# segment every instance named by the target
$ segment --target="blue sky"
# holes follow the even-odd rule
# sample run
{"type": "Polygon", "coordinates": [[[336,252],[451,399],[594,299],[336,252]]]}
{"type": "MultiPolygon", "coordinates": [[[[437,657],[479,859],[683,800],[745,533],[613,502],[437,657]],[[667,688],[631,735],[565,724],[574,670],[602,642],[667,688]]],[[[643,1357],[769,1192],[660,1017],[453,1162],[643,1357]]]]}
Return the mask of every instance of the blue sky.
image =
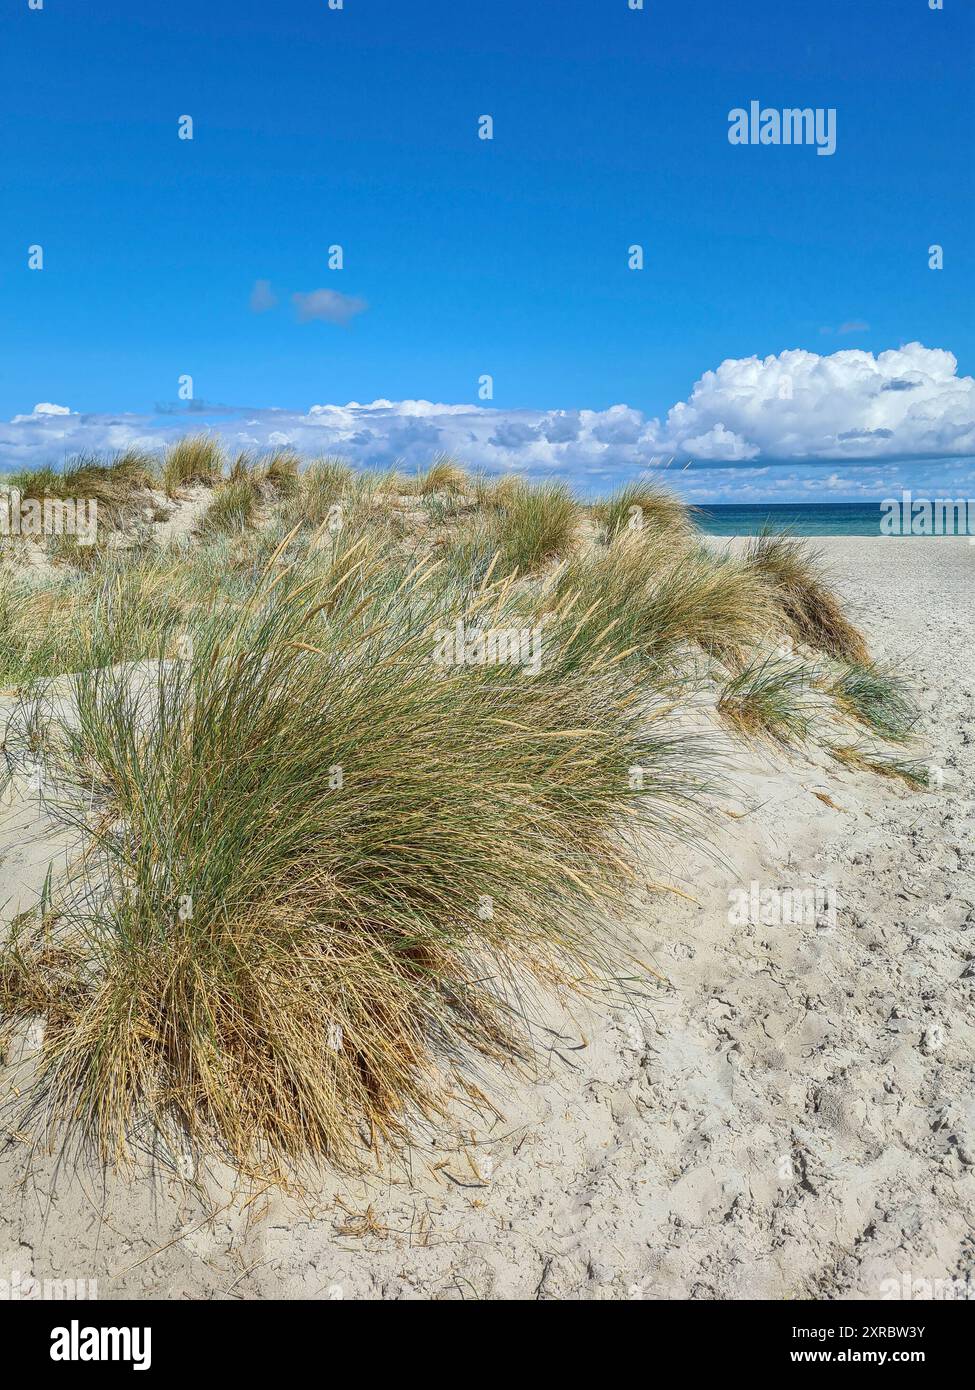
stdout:
{"type": "MultiPolygon", "coordinates": [[[[100,447],[134,434],[154,441],[184,419],[156,415],[189,373],[196,399],[192,422],[211,421],[241,440],[315,429],[311,406],[411,401],[490,407],[501,426],[471,431],[477,463],[547,468],[601,482],[671,449],[731,488],[770,474],[769,496],[788,478],[835,476],[859,496],[872,465],[916,478],[952,473],[975,451],[973,233],[975,13],[961,0],[932,12],[927,0],[646,0],[643,12],[620,0],[346,0],[340,12],[321,1],[171,0],[45,0],[40,12],[17,0],[4,23],[5,214],[2,224],[0,421],[0,457],[20,463],[89,439],[100,447]],[[862,350],[873,361],[910,343],[947,354],[874,369],[846,355],[821,370],[848,398],[833,433],[821,431],[822,381],[787,427],[762,420],[770,370],[762,368],[752,415],[735,425],[727,400],[756,389],[754,370],[743,366],[696,408],[691,433],[673,428],[668,413],[725,361],[767,360],[797,349],[821,359],[862,350]],[[755,99],[765,107],[836,108],[837,152],[822,158],[813,147],[731,146],[727,113],[755,99]],[[359,312],[301,320],[293,297],[327,290],[326,313],[346,295],[359,312]],[[908,391],[922,408],[889,420],[880,396],[908,391]],[[253,311],[256,282],[268,281],[275,307],[253,311]],[[643,244],[645,269],[628,270],[627,247],[643,244]],[[44,270],[27,269],[27,246],[43,245],[44,270]],[[494,140],[477,139],[478,116],[493,115],[494,140]],[[70,409],[68,417],[33,415],[38,402],[70,409]],[[478,402],[478,379],[493,376],[494,400],[478,402]],[[928,268],[930,244],[944,246],[944,270],[928,268]],[[193,141],[177,139],[178,118],[193,116],[193,141]],[[328,269],[328,246],[343,246],[344,269],[328,269]],[[635,413],[627,423],[601,414],[623,404],[635,413]],[[596,417],[569,439],[580,410],[596,417]]],[[[430,412],[380,408],[351,425],[352,453],[465,444],[430,412]]]]}

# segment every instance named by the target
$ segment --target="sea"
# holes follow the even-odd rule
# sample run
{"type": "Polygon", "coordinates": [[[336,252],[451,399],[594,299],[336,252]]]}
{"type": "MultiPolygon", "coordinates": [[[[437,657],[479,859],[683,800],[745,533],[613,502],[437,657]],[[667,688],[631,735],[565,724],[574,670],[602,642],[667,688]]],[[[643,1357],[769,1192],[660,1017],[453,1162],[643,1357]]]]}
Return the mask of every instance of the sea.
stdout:
{"type": "Polygon", "coordinates": [[[702,531],[721,536],[741,536],[758,534],[766,527],[775,531],[788,530],[800,536],[880,536],[881,508],[879,500],[868,502],[841,503],[731,504],[698,506],[696,520],[702,531]]]}

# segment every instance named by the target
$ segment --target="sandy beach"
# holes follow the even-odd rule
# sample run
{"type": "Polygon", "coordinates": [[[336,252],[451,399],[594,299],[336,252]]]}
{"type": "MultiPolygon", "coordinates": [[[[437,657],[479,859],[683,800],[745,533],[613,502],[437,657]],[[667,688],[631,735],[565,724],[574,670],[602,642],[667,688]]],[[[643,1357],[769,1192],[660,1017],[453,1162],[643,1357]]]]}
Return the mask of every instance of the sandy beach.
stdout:
{"type": "MultiPolygon", "coordinates": [[[[652,995],[643,1019],[616,1005],[552,1006],[539,1046],[549,1062],[529,1084],[491,1076],[496,1116],[459,1108],[450,1125],[418,1135],[411,1152],[365,1177],[331,1174],[299,1197],[236,1185],[229,1169],[200,1170],[147,1138],[127,1173],[66,1167],[12,1135],[0,1155],[0,1278],[80,1282],[100,1298],[628,1299],[891,1298],[941,1296],[975,1275],[975,1105],[971,1061],[975,1052],[974,665],[968,631],[975,549],[963,540],[847,539],[817,542],[875,654],[899,663],[923,707],[919,746],[934,772],[930,791],[844,768],[817,752],[770,755],[729,740],[726,791],[709,805],[711,850],[652,865],[632,908],[652,995]],[[732,908],[753,893],[812,892],[826,909],[800,921],[756,921],[732,908]]],[[[44,866],[26,801],[7,806],[0,831],[4,900],[31,889],[44,866]]]]}

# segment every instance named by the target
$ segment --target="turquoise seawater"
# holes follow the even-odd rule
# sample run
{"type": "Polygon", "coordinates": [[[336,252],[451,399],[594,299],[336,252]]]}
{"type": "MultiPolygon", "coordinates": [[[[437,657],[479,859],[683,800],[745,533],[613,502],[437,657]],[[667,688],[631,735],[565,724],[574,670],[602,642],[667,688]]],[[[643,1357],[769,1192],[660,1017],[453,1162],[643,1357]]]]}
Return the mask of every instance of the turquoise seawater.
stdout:
{"type": "Polygon", "coordinates": [[[702,506],[698,509],[697,522],[704,531],[720,536],[755,535],[767,526],[774,530],[790,530],[796,534],[810,536],[880,536],[881,507],[879,501],[865,503],[763,504],[702,506]]]}

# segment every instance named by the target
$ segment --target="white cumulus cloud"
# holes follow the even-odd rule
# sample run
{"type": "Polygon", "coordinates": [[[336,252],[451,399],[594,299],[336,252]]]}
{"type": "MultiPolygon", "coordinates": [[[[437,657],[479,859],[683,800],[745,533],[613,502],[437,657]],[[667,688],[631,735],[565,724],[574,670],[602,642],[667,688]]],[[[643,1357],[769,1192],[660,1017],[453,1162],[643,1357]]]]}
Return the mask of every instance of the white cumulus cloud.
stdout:
{"type": "Polygon", "coordinates": [[[671,407],[658,445],[709,460],[767,459],[776,460],[871,460],[885,458],[957,456],[975,452],[975,379],[958,376],[956,358],[950,352],[915,343],[877,355],[861,350],[843,350],[827,356],[797,349],[764,358],[728,359],[698,379],[688,399],[671,407]]]}

